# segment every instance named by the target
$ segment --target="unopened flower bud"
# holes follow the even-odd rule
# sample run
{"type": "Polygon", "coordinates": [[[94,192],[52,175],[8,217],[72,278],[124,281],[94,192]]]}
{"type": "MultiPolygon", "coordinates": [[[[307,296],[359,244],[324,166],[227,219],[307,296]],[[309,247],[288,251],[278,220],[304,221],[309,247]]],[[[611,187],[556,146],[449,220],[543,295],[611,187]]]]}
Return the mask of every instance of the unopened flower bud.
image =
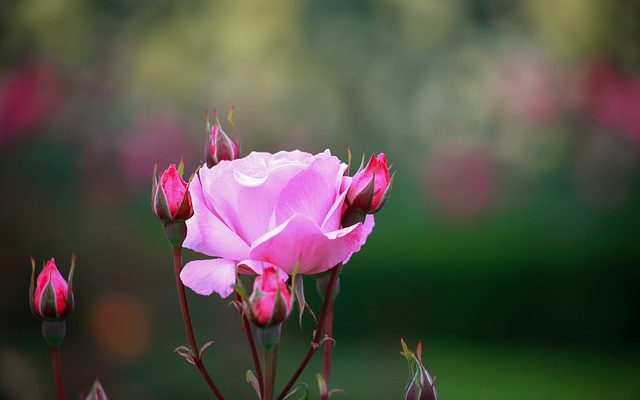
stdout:
{"type": "Polygon", "coordinates": [[[383,152],[377,155],[372,155],[368,163],[364,169],[361,168],[354,176],[347,193],[347,202],[350,209],[369,214],[375,213],[381,209],[387,199],[391,185],[391,179],[386,157],[383,152]]]}
{"type": "Polygon", "coordinates": [[[404,356],[408,363],[410,373],[410,377],[405,386],[404,400],[438,400],[438,395],[435,386],[435,382],[427,370],[422,362],[422,346],[419,342],[415,353],[410,351],[402,338],[401,343],[403,350],[401,354],[404,356]]]}
{"type": "Polygon", "coordinates": [[[106,393],[99,380],[96,378],[91,388],[82,398],[84,400],[109,400],[106,393]]]}
{"type": "Polygon", "coordinates": [[[155,169],[154,171],[152,190],[152,209],[157,219],[163,222],[166,236],[168,240],[175,249],[181,247],[186,237],[187,230],[185,221],[191,217],[194,213],[191,199],[187,184],[182,177],[183,167],[182,161],[177,168],[173,163],[161,174],[159,184],[155,169]]]}
{"type": "MultiPolygon", "coordinates": [[[[233,160],[238,158],[240,153],[240,146],[238,142],[231,139],[229,137],[224,131],[218,119],[216,111],[214,109],[214,117],[215,119],[213,125],[210,122],[207,115],[207,140],[205,146],[205,158],[207,166],[210,168],[216,165],[221,161],[226,160],[233,160]]],[[[232,115],[231,111],[229,119],[233,125],[232,115]]]]}
{"type": "Polygon", "coordinates": [[[285,320],[291,312],[292,306],[292,301],[289,289],[285,281],[281,280],[275,268],[271,267],[266,267],[263,271],[262,275],[257,276],[254,283],[253,292],[249,298],[249,302],[252,318],[255,324],[260,327],[267,327],[279,324],[285,320]]]}
{"type": "Polygon", "coordinates": [[[65,319],[73,311],[74,303],[71,283],[75,264],[75,255],[72,259],[72,264],[69,276],[69,283],[63,278],[58,269],[53,258],[46,262],[36,279],[35,276],[35,262],[32,258],[32,273],[30,289],[30,304],[32,313],[40,319],[52,321],[65,319]]]}
{"type": "Polygon", "coordinates": [[[152,191],[152,209],[156,217],[165,224],[178,221],[185,221],[193,215],[193,209],[190,195],[188,189],[188,185],[182,177],[182,173],[174,164],[170,164],[168,168],[161,174],[159,183],[154,171],[152,191]]]}

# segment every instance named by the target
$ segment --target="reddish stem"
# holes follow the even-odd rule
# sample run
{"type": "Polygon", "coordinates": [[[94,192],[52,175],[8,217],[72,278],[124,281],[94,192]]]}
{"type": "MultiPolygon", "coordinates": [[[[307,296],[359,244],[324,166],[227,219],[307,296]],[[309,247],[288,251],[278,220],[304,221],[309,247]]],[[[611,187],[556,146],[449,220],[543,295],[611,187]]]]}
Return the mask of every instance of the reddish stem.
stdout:
{"type": "Polygon", "coordinates": [[[198,369],[203,378],[215,395],[220,400],[224,400],[224,397],[216,385],[203,364],[198,346],[195,337],[192,325],[186,294],[185,288],[180,278],[180,274],[182,267],[182,247],[174,247],[173,252],[173,258],[175,277],[180,307],[186,333],[193,358],[194,363],[198,369]]]}
{"type": "MultiPolygon", "coordinates": [[[[242,317],[242,330],[246,333],[247,339],[249,343],[250,348],[252,357],[256,371],[256,375],[258,380],[260,394],[264,396],[264,387],[262,370],[261,365],[254,338],[251,325],[247,316],[241,311],[242,317]]],[[[237,298],[242,304],[242,297],[237,293],[237,298]]]]}
{"type": "Polygon", "coordinates": [[[326,321],[327,313],[336,284],[339,275],[342,268],[342,264],[339,264],[331,270],[331,274],[325,295],[320,315],[313,339],[305,356],[285,387],[280,394],[277,399],[282,400],[293,386],[301,374],[316,351],[320,346],[321,341],[323,337],[324,328],[326,321]]]}
{"type": "Polygon", "coordinates": [[[61,362],[60,351],[59,347],[50,346],[50,353],[51,363],[54,381],[58,400],[65,400],[65,395],[62,374],[61,362]]]}
{"type": "MultiPolygon", "coordinates": [[[[328,388],[330,388],[331,363],[331,359],[333,343],[332,341],[328,341],[324,343],[324,368],[323,372],[324,378],[328,388]]],[[[333,325],[334,301],[330,301],[327,312],[326,322],[326,326],[325,331],[327,336],[332,337],[333,325]]],[[[328,400],[328,395],[325,399],[321,400],[328,400]]]]}

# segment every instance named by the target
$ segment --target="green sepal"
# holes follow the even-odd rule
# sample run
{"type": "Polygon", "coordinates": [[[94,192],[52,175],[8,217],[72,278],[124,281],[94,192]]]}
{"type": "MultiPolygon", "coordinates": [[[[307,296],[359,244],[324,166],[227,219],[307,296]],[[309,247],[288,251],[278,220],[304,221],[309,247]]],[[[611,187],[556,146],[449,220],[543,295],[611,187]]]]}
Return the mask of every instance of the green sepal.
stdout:
{"type": "Polygon", "coordinates": [[[258,339],[262,346],[266,351],[271,351],[278,344],[280,340],[281,330],[282,325],[283,324],[279,323],[271,326],[263,327],[257,326],[256,331],[258,339]]]}
{"type": "Polygon", "coordinates": [[[375,177],[377,168],[373,170],[373,175],[368,183],[356,196],[350,203],[349,206],[352,208],[360,209],[366,211],[368,211],[371,206],[373,202],[373,198],[375,193],[375,177]]]}
{"type": "Polygon", "coordinates": [[[252,386],[258,397],[258,399],[261,399],[262,397],[260,393],[259,381],[258,380],[252,370],[247,370],[246,374],[245,375],[245,381],[252,386]]]}
{"type": "Polygon", "coordinates": [[[181,158],[180,162],[177,167],[177,171],[180,177],[182,177],[184,173],[184,160],[185,159],[181,158]]]}
{"type": "Polygon", "coordinates": [[[438,400],[438,395],[435,386],[435,378],[432,378],[422,361],[422,344],[418,343],[417,348],[415,353],[410,351],[405,341],[401,338],[402,354],[408,362],[410,376],[408,381],[405,386],[404,400],[438,400]]]}
{"type": "Polygon", "coordinates": [[[232,287],[236,293],[241,299],[244,304],[248,298],[246,289],[242,283],[241,279],[237,276],[236,280],[236,284],[232,287]]]}
{"type": "Polygon", "coordinates": [[[57,301],[56,297],[55,290],[51,281],[49,280],[43,291],[42,295],[40,299],[40,313],[43,319],[50,320],[57,320],[60,316],[59,310],[57,308],[57,301]]]}
{"type": "Polygon", "coordinates": [[[35,267],[36,269],[35,261],[33,257],[30,257],[30,258],[32,269],[30,284],[29,291],[30,307],[31,311],[34,315],[38,316],[38,315],[35,308],[34,294],[35,296],[35,267]]]}
{"type": "Polygon", "coordinates": [[[345,171],[344,176],[350,176],[350,172],[352,159],[352,155],[349,144],[346,149],[347,151],[347,168],[345,171]]]}
{"type": "Polygon", "coordinates": [[[151,200],[151,209],[154,210],[154,215],[155,213],[155,200],[157,193],[158,186],[157,173],[158,165],[156,162],[154,165],[152,181],[151,200]]]}
{"type": "Polygon", "coordinates": [[[185,221],[174,221],[172,222],[165,223],[164,227],[165,235],[167,239],[171,244],[175,248],[181,248],[183,243],[186,238],[187,232],[187,227],[185,221]]]}
{"type": "Polygon", "coordinates": [[[291,279],[292,283],[291,292],[294,297],[299,310],[299,325],[302,330],[302,321],[305,309],[309,312],[315,321],[317,322],[317,318],[315,314],[311,308],[306,301],[305,297],[303,275],[298,274],[299,266],[299,262],[296,262],[291,279]]]}
{"type": "Polygon", "coordinates": [[[57,348],[61,345],[66,333],[66,322],[63,318],[62,320],[42,320],[42,333],[45,340],[49,345],[49,346],[57,348]]]}
{"type": "Polygon", "coordinates": [[[310,392],[309,385],[305,383],[300,383],[282,399],[285,400],[308,400],[310,392]],[[299,397],[293,397],[297,395],[301,396],[299,397]]]}
{"type": "Polygon", "coordinates": [[[75,307],[73,287],[73,280],[77,257],[75,252],[73,252],[71,258],[71,262],[69,274],[67,279],[67,283],[68,287],[67,294],[66,303],[64,311],[61,315],[61,317],[66,317],[72,313],[75,307]]]}
{"type": "Polygon", "coordinates": [[[351,208],[347,208],[344,213],[342,218],[341,225],[343,227],[348,227],[354,225],[358,223],[364,223],[366,218],[366,212],[358,210],[351,208]]]}
{"type": "Polygon", "coordinates": [[[391,177],[388,185],[383,194],[380,202],[376,208],[376,209],[371,212],[371,214],[377,213],[386,203],[390,195],[393,182],[395,175],[395,170],[391,177]]]}
{"type": "Polygon", "coordinates": [[[325,398],[328,394],[328,386],[322,374],[318,373],[316,375],[316,380],[318,385],[319,393],[321,398],[325,398]]]}

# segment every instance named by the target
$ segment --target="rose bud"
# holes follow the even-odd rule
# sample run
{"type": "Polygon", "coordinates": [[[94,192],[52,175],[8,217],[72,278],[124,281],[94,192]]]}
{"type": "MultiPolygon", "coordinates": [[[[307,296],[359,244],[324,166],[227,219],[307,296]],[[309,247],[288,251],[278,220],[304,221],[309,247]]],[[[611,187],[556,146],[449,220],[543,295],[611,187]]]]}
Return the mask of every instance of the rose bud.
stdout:
{"type": "Polygon", "coordinates": [[[371,214],[380,210],[384,204],[388,196],[392,178],[390,176],[389,170],[386,157],[383,152],[377,155],[372,155],[368,163],[364,169],[361,168],[354,176],[347,193],[347,202],[350,209],[363,213],[371,214]]]}
{"type": "Polygon", "coordinates": [[[405,386],[404,397],[405,400],[438,400],[438,395],[435,386],[435,381],[431,376],[425,367],[422,362],[422,346],[419,342],[415,353],[410,351],[402,338],[401,343],[403,349],[402,354],[408,362],[410,373],[409,379],[405,386]]]}
{"type": "Polygon", "coordinates": [[[81,399],[88,400],[109,400],[106,393],[99,380],[96,378],[91,388],[81,399]]]}
{"type": "MultiPolygon", "coordinates": [[[[233,160],[239,158],[240,148],[239,142],[232,140],[224,131],[218,119],[217,113],[214,109],[214,115],[215,121],[213,125],[211,125],[207,112],[207,140],[205,146],[205,158],[207,166],[210,168],[216,165],[223,160],[233,160]]],[[[229,113],[229,120],[233,126],[233,121],[232,117],[233,113],[233,107],[229,113]]]]}
{"type": "Polygon", "coordinates": [[[74,305],[72,289],[72,283],[73,271],[75,267],[75,254],[72,258],[71,270],[69,274],[69,283],[64,279],[57,268],[53,258],[47,261],[35,280],[35,262],[32,258],[32,273],[30,289],[30,304],[32,313],[37,317],[43,320],[61,320],[67,317],[73,310],[74,305]]]}
{"type": "Polygon", "coordinates": [[[253,292],[249,298],[249,302],[252,318],[255,324],[260,327],[266,327],[279,324],[287,318],[292,308],[292,301],[289,289],[285,281],[280,279],[276,270],[272,267],[266,267],[263,271],[262,275],[257,276],[254,282],[253,292]]]}
{"type": "Polygon", "coordinates": [[[155,170],[154,173],[152,191],[152,209],[155,215],[158,219],[166,224],[173,222],[185,221],[193,215],[193,209],[190,195],[188,189],[188,185],[182,177],[182,173],[183,163],[177,169],[175,164],[170,164],[168,168],[161,174],[159,185],[155,170]]]}

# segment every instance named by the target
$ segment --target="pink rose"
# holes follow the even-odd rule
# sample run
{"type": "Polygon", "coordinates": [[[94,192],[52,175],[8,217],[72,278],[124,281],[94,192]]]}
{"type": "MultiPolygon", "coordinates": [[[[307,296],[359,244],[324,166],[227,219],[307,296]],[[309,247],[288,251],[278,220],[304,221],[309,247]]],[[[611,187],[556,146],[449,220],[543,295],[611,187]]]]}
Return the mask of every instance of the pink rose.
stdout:
{"type": "Polygon", "coordinates": [[[341,262],[346,262],[354,252],[358,252],[373,228],[374,218],[368,215],[364,222],[345,227],[341,227],[341,218],[346,207],[345,198],[352,178],[343,176],[347,166],[327,151],[314,155],[300,151],[271,153],[253,152],[244,158],[222,162],[211,168],[202,167],[189,186],[195,215],[187,221],[187,236],[183,246],[213,257],[220,257],[215,259],[193,261],[185,265],[181,275],[183,283],[199,294],[208,295],[216,292],[224,298],[231,293],[238,272],[262,274],[264,261],[276,266],[282,274],[292,274],[297,264],[300,274],[316,274],[327,270],[341,262]]]}
{"type": "Polygon", "coordinates": [[[262,327],[271,326],[283,322],[288,316],[292,308],[292,301],[290,292],[286,283],[278,274],[275,268],[269,266],[264,268],[262,275],[258,276],[255,280],[252,294],[249,300],[251,315],[255,324],[262,327]]]}

